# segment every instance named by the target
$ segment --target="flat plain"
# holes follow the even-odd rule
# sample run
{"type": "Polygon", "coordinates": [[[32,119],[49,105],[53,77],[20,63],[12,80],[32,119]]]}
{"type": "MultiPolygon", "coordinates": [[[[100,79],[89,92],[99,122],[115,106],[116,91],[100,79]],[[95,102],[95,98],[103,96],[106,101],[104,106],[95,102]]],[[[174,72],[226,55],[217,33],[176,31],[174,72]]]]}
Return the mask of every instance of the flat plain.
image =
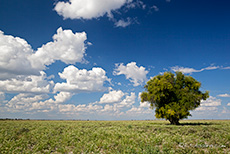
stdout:
{"type": "Polygon", "coordinates": [[[84,154],[93,153],[127,153],[136,154],[167,153],[224,153],[230,153],[230,120],[182,120],[180,125],[171,125],[166,121],[157,120],[149,121],[55,121],[23,120],[0,120],[0,153],[68,153],[80,153],[84,154]]]}

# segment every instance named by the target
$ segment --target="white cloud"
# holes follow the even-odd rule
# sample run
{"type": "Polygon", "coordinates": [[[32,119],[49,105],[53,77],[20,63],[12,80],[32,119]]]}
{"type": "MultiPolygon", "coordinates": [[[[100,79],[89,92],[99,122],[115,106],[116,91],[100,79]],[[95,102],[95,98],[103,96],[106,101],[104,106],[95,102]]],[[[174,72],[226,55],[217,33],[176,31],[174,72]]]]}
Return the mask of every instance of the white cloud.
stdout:
{"type": "Polygon", "coordinates": [[[135,102],[135,97],[136,99],[135,93],[130,93],[130,95],[126,94],[126,97],[124,99],[119,102],[112,104],[111,105],[107,104],[103,107],[102,105],[93,104],[85,105],[78,105],[77,108],[78,108],[77,111],[83,111],[87,113],[88,112],[94,113],[97,114],[102,114],[115,116],[119,116],[123,113],[122,110],[125,109],[132,107],[132,106],[135,102]]]}
{"type": "MultiPolygon", "coordinates": [[[[150,109],[150,104],[149,102],[139,102],[139,106],[138,107],[134,106],[132,106],[132,108],[126,111],[126,115],[134,117],[138,115],[138,116],[142,115],[147,117],[150,116],[152,118],[153,115],[152,114],[153,112],[151,108],[150,109]]],[[[140,101],[141,99],[140,97],[141,93],[141,91],[138,95],[138,100],[140,101]]]]}
{"type": "Polygon", "coordinates": [[[148,102],[140,102],[140,107],[143,108],[150,108],[150,103],[148,102]]]}
{"type": "Polygon", "coordinates": [[[54,96],[54,99],[51,99],[51,98],[47,100],[33,103],[31,109],[36,110],[43,110],[41,111],[49,112],[54,110],[58,110],[60,104],[64,103],[68,100],[73,96],[73,94],[69,92],[61,92],[54,96]]]}
{"type": "Polygon", "coordinates": [[[114,112],[115,110],[113,106],[111,105],[106,104],[103,109],[102,112],[114,112]]]}
{"type": "Polygon", "coordinates": [[[90,105],[86,105],[85,108],[81,108],[84,106],[80,105],[76,107],[76,111],[83,111],[87,113],[90,112],[96,112],[102,109],[103,107],[99,105],[98,105],[88,104],[90,105]]]}
{"type": "Polygon", "coordinates": [[[114,107],[117,109],[127,108],[132,106],[135,102],[136,96],[134,92],[131,92],[129,97],[129,95],[128,95],[124,98],[126,99],[123,99],[120,103],[114,104],[114,107]]]}
{"type": "Polygon", "coordinates": [[[108,103],[115,103],[120,102],[122,98],[124,95],[124,93],[120,90],[117,91],[113,90],[115,91],[111,91],[108,93],[103,95],[100,99],[99,104],[108,103]]]}
{"type": "Polygon", "coordinates": [[[230,102],[226,105],[229,106],[230,106],[230,102]]]}
{"type": "MultiPolygon", "coordinates": [[[[144,10],[147,6],[140,0],[68,0],[70,1],[62,2],[58,2],[55,6],[54,10],[61,16],[65,19],[84,19],[88,20],[106,16],[108,17],[110,21],[114,22],[115,27],[124,27],[122,28],[129,26],[133,22],[129,16],[127,20],[121,19],[119,20],[114,17],[114,13],[121,15],[121,14],[126,13],[129,9],[133,9],[140,8],[144,10]]],[[[132,19],[136,20],[135,18],[132,19]]]]}
{"type": "Polygon", "coordinates": [[[116,67],[113,73],[115,75],[121,75],[123,74],[127,77],[125,78],[130,80],[129,81],[133,83],[134,86],[138,86],[140,85],[147,80],[146,76],[148,73],[148,71],[142,66],[138,67],[136,64],[136,62],[130,62],[132,63],[128,63],[125,67],[123,63],[119,64],[116,64],[116,67]]]}
{"type": "Polygon", "coordinates": [[[0,60],[0,72],[1,74],[0,79],[8,79],[16,76],[19,75],[38,74],[40,72],[39,71],[33,68],[29,59],[27,58],[34,53],[31,47],[25,40],[18,37],[14,37],[10,35],[4,35],[4,34],[1,30],[0,32],[0,49],[1,53],[0,60]]]}
{"type": "Polygon", "coordinates": [[[220,97],[230,97],[230,94],[219,94],[221,95],[217,95],[220,97]]]}
{"type": "MultiPolygon", "coordinates": [[[[118,102],[103,105],[98,102],[94,103],[84,104],[77,104],[79,105],[71,104],[63,104],[73,96],[73,93],[67,92],[60,92],[52,98],[47,99],[50,97],[46,94],[42,94],[38,95],[31,93],[22,93],[15,96],[8,102],[4,108],[6,110],[9,112],[20,112],[25,114],[48,113],[47,115],[52,115],[53,113],[57,114],[61,114],[63,116],[72,118],[73,114],[75,118],[86,119],[90,117],[100,117],[103,119],[112,119],[116,118],[126,119],[131,117],[134,118],[141,118],[146,117],[153,118],[152,111],[148,108],[141,107],[141,103],[139,107],[134,107],[136,97],[135,93],[131,92],[130,94],[125,93],[125,97],[118,102]]],[[[112,100],[109,97],[108,100],[112,100]]],[[[103,94],[102,98],[105,96],[103,94]]],[[[110,94],[112,93],[107,93],[110,94]]]]}
{"type": "MultiPolygon", "coordinates": [[[[79,114],[83,115],[85,114],[89,115],[90,114],[99,115],[104,114],[102,115],[118,116],[122,114],[121,110],[129,108],[135,103],[135,97],[136,99],[135,93],[130,93],[130,95],[126,94],[126,97],[118,102],[113,102],[113,104],[108,104],[104,105],[104,108],[101,104],[101,102],[89,103],[88,105],[86,104],[81,104],[77,105],[71,104],[61,104],[58,106],[60,112],[64,112],[68,114],[79,114]]],[[[110,94],[112,93],[107,93],[110,95],[105,96],[108,98],[105,99],[110,100],[114,99],[113,98],[109,98],[107,96],[111,96],[110,94]]],[[[104,98],[104,95],[101,97],[104,98]]]]}
{"type": "Polygon", "coordinates": [[[159,11],[159,8],[155,5],[154,5],[150,8],[153,9],[155,10],[153,11],[157,11],[155,12],[159,11]]]}
{"type": "Polygon", "coordinates": [[[123,27],[124,28],[128,26],[132,23],[130,18],[126,18],[128,19],[126,21],[122,19],[116,22],[115,21],[115,26],[118,27],[123,27]]]}
{"type": "Polygon", "coordinates": [[[55,103],[61,103],[65,102],[73,96],[73,94],[68,92],[62,92],[58,93],[55,97],[54,95],[55,103]]]}
{"type": "Polygon", "coordinates": [[[211,106],[213,107],[208,106],[210,107],[201,106],[199,107],[194,111],[215,111],[219,108],[215,107],[211,106]]]}
{"type": "Polygon", "coordinates": [[[103,107],[99,105],[87,104],[89,105],[83,104],[77,105],[77,106],[73,104],[60,104],[59,106],[58,104],[59,111],[63,113],[70,114],[79,114],[79,113],[83,114],[87,114],[100,113],[100,112],[103,108],[103,107]]]}
{"type": "Polygon", "coordinates": [[[34,103],[41,100],[45,99],[49,96],[45,94],[39,95],[37,95],[29,93],[21,93],[15,96],[6,104],[7,108],[11,111],[17,111],[22,110],[27,111],[32,110],[33,103],[34,103]]]}
{"type": "Polygon", "coordinates": [[[12,112],[26,111],[44,112],[49,112],[55,110],[57,110],[59,105],[65,102],[72,97],[72,94],[68,92],[61,92],[54,96],[54,99],[51,98],[47,100],[43,101],[41,100],[47,99],[49,96],[46,94],[37,95],[32,93],[21,93],[13,97],[6,105],[7,109],[12,112]]]}
{"type": "Polygon", "coordinates": [[[38,68],[44,70],[45,66],[49,65],[53,63],[57,60],[61,60],[63,62],[67,64],[73,64],[77,62],[82,62],[84,57],[86,47],[85,42],[87,38],[85,32],[79,33],[75,33],[75,34],[70,30],[64,30],[60,27],[57,31],[57,32],[58,33],[53,36],[53,42],[49,42],[37,50],[35,54],[31,55],[30,58],[29,58],[34,68],[38,68]]]}
{"type": "Polygon", "coordinates": [[[146,8],[146,6],[141,0],[137,0],[133,2],[131,1],[127,3],[126,8],[128,8],[129,9],[138,7],[144,9],[146,8]]]}
{"type": "Polygon", "coordinates": [[[57,60],[61,60],[63,62],[67,64],[73,64],[77,62],[82,62],[84,57],[86,47],[85,42],[87,38],[85,33],[74,33],[70,30],[62,30],[62,28],[58,28],[57,33],[53,37],[54,42],[49,42],[41,47],[37,49],[37,52],[33,51],[31,47],[25,40],[18,37],[14,37],[9,35],[5,35],[1,30],[0,33],[0,49],[1,53],[0,62],[0,71],[1,75],[0,79],[4,80],[5,79],[14,78],[21,74],[26,76],[31,75],[39,75],[39,72],[45,69],[46,66],[52,64],[57,60]]]}
{"type": "MultiPolygon", "coordinates": [[[[150,103],[146,101],[144,102],[140,102],[140,106],[138,107],[143,108],[150,108],[150,103]]],[[[141,101],[141,93],[143,92],[139,92],[138,96],[138,100],[141,101]]]]}
{"type": "Polygon", "coordinates": [[[217,107],[221,105],[221,99],[217,99],[216,97],[211,96],[206,100],[202,100],[201,103],[200,107],[196,108],[195,111],[200,111],[213,110],[217,110],[217,107]]]}
{"type": "MultiPolygon", "coordinates": [[[[95,104],[100,104],[104,103],[104,102],[100,102],[105,100],[106,105],[104,106],[98,107],[99,110],[96,111],[97,114],[103,114],[113,116],[119,116],[123,114],[122,110],[132,107],[132,106],[135,102],[136,96],[134,92],[131,92],[130,95],[128,93],[124,94],[122,91],[118,90],[119,91],[114,91],[107,93],[109,94],[104,94],[101,98],[99,102],[92,103],[95,104]],[[117,95],[114,99],[112,95],[112,94],[113,92],[116,96],[117,95]],[[122,97],[125,96],[125,97],[123,100],[122,97]],[[109,103],[108,102],[108,101],[112,101],[109,103]]],[[[83,107],[88,107],[86,106],[85,106],[83,107]]]]}
{"type": "Polygon", "coordinates": [[[45,72],[42,70],[46,69],[46,66],[50,65],[57,60],[59,60],[67,64],[73,64],[77,62],[84,62],[84,58],[86,46],[92,44],[85,42],[87,38],[85,32],[79,33],[74,33],[70,30],[64,30],[60,27],[57,32],[53,37],[53,41],[47,43],[41,47],[36,50],[38,51],[32,49],[30,45],[22,38],[16,37],[10,35],[6,35],[0,30],[0,48],[1,52],[0,63],[0,71],[1,75],[0,80],[0,91],[8,93],[20,93],[14,96],[10,101],[3,101],[8,102],[6,108],[14,110],[21,109],[26,111],[31,110],[37,109],[43,112],[47,112],[57,107],[57,105],[52,105],[55,104],[62,103],[72,97],[72,93],[66,92],[61,92],[54,96],[54,99],[50,99],[43,101],[38,102],[40,99],[47,99],[42,96],[48,96],[40,93],[50,93],[54,86],[54,82],[49,80],[53,79],[53,75],[47,77],[45,72]]]}
{"type": "MultiPolygon", "coordinates": [[[[0,103],[2,103],[5,99],[5,93],[1,92],[0,93],[0,103]]],[[[1,106],[1,105],[0,104],[0,106],[1,106]]]]}
{"type": "Polygon", "coordinates": [[[188,68],[184,67],[174,66],[175,67],[171,67],[171,70],[175,72],[179,71],[186,74],[197,72],[202,72],[200,70],[196,70],[193,68],[188,68]]]}
{"type": "Polygon", "coordinates": [[[58,2],[54,8],[55,10],[59,15],[64,17],[64,19],[70,18],[71,19],[89,19],[101,17],[105,15],[106,14],[111,14],[111,12],[120,8],[127,3],[129,3],[133,0],[70,0],[67,2],[58,2]]]}
{"type": "Polygon", "coordinates": [[[153,112],[151,109],[145,109],[141,107],[137,107],[133,106],[130,110],[126,111],[126,114],[130,116],[145,115],[145,114],[152,115],[150,117],[146,117],[146,118],[150,118],[151,117],[152,119],[153,114],[152,116],[153,112]]]}
{"type": "Polygon", "coordinates": [[[201,106],[220,106],[221,104],[221,99],[218,99],[212,96],[211,96],[206,100],[202,100],[201,102],[201,106]]]}
{"type": "Polygon", "coordinates": [[[221,67],[221,69],[230,69],[230,67],[221,67]]]}
{"type": "Polygon", "coordinates": [[[73,104],[60,104],[58,107],[60,112],[73,112],[73,110],[77,107],[73,104]]]}
{"type": "Polygon", "coordinates": [[[102,68],[91,68],[93,69],[88,71],[85,69],[79,70],[79,69],[72,65],[71,65],[67,67],[66,67],[62,73],[59,73],[60,78],[67,80],[65,81],[67,82],[60,83],[56,83],[55,88],[54,86],[54,91],[67,91],[77,93],[82,92],[86,92],[101,91],[105,90],[105,89],[104,85],[105,81],[111,81],[107,78],[106,73],[102,68]]]}
{"type": "Polygon", "coordinates": [[[179,71],[186,74],[192,74],[190,73],[200,72],[208,70],[224,69],[229,69],[229,67],[218,66],[214,66],[212,65],[210,66],[209,66],[205,68],[203,68],[199,70],[197,70],[193,68],[183,67],[177,66],[171,67],[171,70],[175,72],[179,71]]]}
{"type": "Polygon", "coordinates": [[[230,114],[230,110],[229,110],[225,107],[223,107],[223,109],[221,113],[226,114],[230,114]]]}
{"type": "Polygon", "coordinates": [[[40,74],[40,76],[32,75],[24,77],[25,76],[19,76],[16,78],[5,80],[0,80],[0,90],[6,92],[25,92],[42,93],[49,93],[52,88],[54,84],[53,81],[47,81],[47,77],[45,72],[41,71],[40,74]]]}
{"type": "Polygon", "coordinates": [[[208,70],[213,70],[221,68],[218,66],[210,66],[202,69],[201,70],[201,71],[208,70]]]}

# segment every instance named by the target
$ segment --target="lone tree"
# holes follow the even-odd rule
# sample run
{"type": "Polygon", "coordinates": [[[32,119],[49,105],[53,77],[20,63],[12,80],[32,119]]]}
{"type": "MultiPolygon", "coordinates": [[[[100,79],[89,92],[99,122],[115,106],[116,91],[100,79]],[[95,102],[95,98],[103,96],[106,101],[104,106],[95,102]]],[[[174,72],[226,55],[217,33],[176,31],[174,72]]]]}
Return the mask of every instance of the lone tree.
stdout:
{"type": "Polygon", "coordinates": [[[170,72],[166,72],[162,75],[158,75],[149,80],[145,86],[146,91],[141,93],[141,102],[148,101],[151,105],[152,108],[155,108],[155,114],[156,118],[163,118],[170,121],[171,124],[178,125],[180,120],[192,115],[188,111],[193,110],[200,105],[201,100],[205,100],[209,97],[209,93],[207,90],[204,94],[199,90],[202,84],[190,76],[186,76],[180,72],[176,72],[176,76],[170,72]]]}

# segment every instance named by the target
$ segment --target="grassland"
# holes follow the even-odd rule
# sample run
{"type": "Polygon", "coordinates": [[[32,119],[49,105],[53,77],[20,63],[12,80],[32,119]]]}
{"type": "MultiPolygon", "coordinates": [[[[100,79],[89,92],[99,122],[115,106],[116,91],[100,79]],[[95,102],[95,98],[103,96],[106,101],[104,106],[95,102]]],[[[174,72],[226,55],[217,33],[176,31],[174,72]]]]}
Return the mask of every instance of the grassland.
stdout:
{"type": "Polygon", "coordinates": [[[230,153],[230,121],[181,121],[182,125],[178,126],[169,125],[169,123],[165,121],[34,121],[30,120],[24,121],[13,121],[8,120],[4,121],[0,121],[0,153],[80,153],[144,153],[148,154],[153,153],[220,153],[230,153]]]}

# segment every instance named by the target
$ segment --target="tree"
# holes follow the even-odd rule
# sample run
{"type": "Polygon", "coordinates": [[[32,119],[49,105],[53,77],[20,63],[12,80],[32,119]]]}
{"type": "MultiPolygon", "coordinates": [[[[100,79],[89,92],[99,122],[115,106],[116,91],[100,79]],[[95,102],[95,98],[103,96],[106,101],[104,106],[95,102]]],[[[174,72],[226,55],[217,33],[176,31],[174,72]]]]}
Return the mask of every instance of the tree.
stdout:
{"type": "Polygon", "coordinates": [[[141,102],[148,101],[151,105],[152,108],[155,108],[155,114],[156,118],[163,118],[170,121],[171,124],[178,125],[180,120],[192,115],[188,111],[196,109],[200,104],[201,100],[205,100],[209,97],[209,93],[207,90],[204,94],[199,90],[202,84],[190,76],[186,76],[180,72],[176,72],[176,76],[170,72],[166,72],[162,75],[158,75],[149,80],[145,86],[146,91],[141,93],[141,102]]]}

